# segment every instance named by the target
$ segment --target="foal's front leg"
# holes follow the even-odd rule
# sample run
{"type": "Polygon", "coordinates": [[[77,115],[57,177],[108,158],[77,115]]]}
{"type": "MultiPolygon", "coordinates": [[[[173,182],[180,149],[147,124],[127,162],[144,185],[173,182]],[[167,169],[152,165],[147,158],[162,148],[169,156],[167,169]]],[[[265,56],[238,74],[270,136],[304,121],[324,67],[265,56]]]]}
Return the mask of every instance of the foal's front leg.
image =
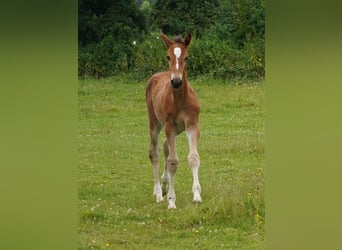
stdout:
{"type": "Polygon", "coordinates": [[[186,130],[186,133],[188,141],[189,147],[189,152],[190,150],[188,157],[189,164],[192,171],[193,177],[193,182],[192,191],[194,196],[193,197],[193,202],[197,203],[202,202],[201,195],[200,196],[201,191],[201,187],[199,181],[198,174],[198,170],[200,166],[200,158],[197,150],[197,146],[199,138],[200,132],[198,126],[194,126],[186,130]]]}

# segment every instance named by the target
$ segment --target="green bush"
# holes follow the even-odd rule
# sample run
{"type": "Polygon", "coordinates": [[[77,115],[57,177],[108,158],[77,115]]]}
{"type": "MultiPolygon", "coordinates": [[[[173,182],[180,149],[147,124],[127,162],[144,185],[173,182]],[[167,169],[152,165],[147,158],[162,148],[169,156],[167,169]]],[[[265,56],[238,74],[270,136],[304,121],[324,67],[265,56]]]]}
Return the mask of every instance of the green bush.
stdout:
{"type": "Polygon", "coordinates": [[[247,78],[256,79],[264,78],[265,74],[265,57],[264,40],[262,39],[256,39],[253,41],[245,42],[243,50],[244,59],[247,63],[246,64],[246,68],[244,69],[244,73],[247,78]]]}
{"type": "MultiPolygon", "coordinates": [[[[244,44],[244,48],[240,49],[235,48],[225,40],[221,40],[217,38],[210,37],[199,39],[194,38],[192,44],[189,48],[189,58],[187,64],[187,71],[190,78],[195,78],[199,75],[207,75],[217,79],[233,80],[234,79],[261,79],[264,75],[264,60],[263,45],[262,41],[256,41],[244,44]]],[[[138,44],[135,53],[134,71],[137,77],[145,79],[157,72],[168,70],[168,65],[166,57],[166,52],[167,48],[159,38],[159,33],[151,33],[142,43],[138,44]]]]}
{"type": "Polygon", "coordinates": [[[202,37],[205,33],[206,29],[215,24],[215,18],[218,14],[220,9],[218,0],[203,1],[187,0],[189,1],[179,0],[157,0],[154,5],[152,13],[153,27],[159,29],[163,29],[164,32],[171,35],[178,35],[183,32],[191,32],[198,37],[202,37]]]}
{"type": "Polygon", "coordinates": [[[190,77],[194,77],[200,74],[209,75],[216,77],[220,77],[227,78],[226,76],[232,62],[227,59],[235,57],[235,51],[230,48],[225,42],[217,39],[203,39],[201,40],[194,40],[189,50],[188,72],[190,77]]]}
{"type": "Polygon", "coordinates": [[[78,72],[79,76],[92,76],[98,78],[113,75],[119,72],[128,72],[133,66],[135,59],[133,41],[142,41],[147,30],[146,25],[146,20],[144,14],[136,5],[135,1],[131,0],[117,0],[113,1],[101,0],[97,1],[91,0],[79,0],[79,26],[78,30],[79,40],[79,68],[78,72]]]}
{"type": "Polygon", "coordinates": [[[119,72],[128,72],[133,63],[130,59],[134,56],[134,52],[130,46],[124,46],[114,40],[112,36],[108,36],[97,44],[93,44],[88,46],[84,48],[79,49],[79,70],[78,72],[80,76],[93,76],[97,78],[113,75],[119,72]]]}
{"type": "Polygon", "coordinates": [[[258,52],[262,48],[256,47],[254,43],[246,43],[242,49],[236,49],[226,40],[221,40],[213,38],[206,38],[204,39],[194,41],[192,46],[189,49],[190,56],[188,63],[188,70],[190,78],[201,74],[208,75],[214,78],[227,79],[227,80],[247,78],[250,79],[258,79],[264,76],[264,57],[262,52],[258,52]]]}
{"type": "Polygon", "coordinates": [[[157,72],[163,71],[167,70],[168,63],[166,57],[166,47],[163,43],[159,36],[159,33],[153,32],[145,38],[143,42],[137,45],[135,56],[134,73],[143,78],[146,78],[157,72]]]}
{"type": "Polygon", "coordinates": [[[231,80],[236,79],[244,79],[257,80],[264,77],[265,65],[264,50],[264,16],[265,0],[233,0],[228,2],[223,0],[201,3],[197,1],[192,4],[176,0],[169,1],[157,0],[154,5],[147,0],[142,3],[139,10],[133,0],[103,1],[82,0],[79,9],[79,61],[78,76],[90,76],[98,78],[114,75],[122,72],[133,73],[137,78],[146,79],[156,72],[167,70],[166,49],[159,37],[159,29],[162,28],[165,33],[170,36],[179,34],[183,35],[190,30],[193,34],[194,40],[189,48],[188,75],[193,78],[203,74],[219,79],[231,80]],[[189,13],[185,19],[179,19],[179,11],[186,9],[189,13]]]}

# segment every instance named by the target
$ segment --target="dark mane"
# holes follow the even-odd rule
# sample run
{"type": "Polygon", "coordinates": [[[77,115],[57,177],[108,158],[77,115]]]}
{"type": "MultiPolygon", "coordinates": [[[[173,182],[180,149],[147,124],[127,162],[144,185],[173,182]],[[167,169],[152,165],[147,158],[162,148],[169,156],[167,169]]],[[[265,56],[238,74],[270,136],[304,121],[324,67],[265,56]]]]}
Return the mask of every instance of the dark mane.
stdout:
{"type": "Polygon", "coordinates": [[[177,36],[173,38],[173,41],[179,43],[183,43],[182,37],[181,36],[177,36]]]}

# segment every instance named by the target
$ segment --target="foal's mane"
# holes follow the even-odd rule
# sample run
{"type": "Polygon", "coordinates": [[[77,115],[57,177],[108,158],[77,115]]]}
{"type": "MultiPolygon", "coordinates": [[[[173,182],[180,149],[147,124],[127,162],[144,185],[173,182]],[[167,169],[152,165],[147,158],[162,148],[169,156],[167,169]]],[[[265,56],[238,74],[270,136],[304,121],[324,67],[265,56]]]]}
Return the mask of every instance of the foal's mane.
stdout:
{"type": "Polygon", "coordinates": [[[181,36],[175,36],[173,39],[174,42],[179,43],[183,43],[184,45],[184,42],[181,36]]]}

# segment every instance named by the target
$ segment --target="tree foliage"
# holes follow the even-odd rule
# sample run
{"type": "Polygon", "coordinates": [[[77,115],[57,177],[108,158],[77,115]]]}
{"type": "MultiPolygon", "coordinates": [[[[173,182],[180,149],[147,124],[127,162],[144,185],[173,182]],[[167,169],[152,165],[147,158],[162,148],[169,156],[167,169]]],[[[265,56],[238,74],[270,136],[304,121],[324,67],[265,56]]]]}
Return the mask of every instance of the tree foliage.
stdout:
{"type": "Polygon", "coordinates": [[[158,38],[160,28],[171,37],[175,35],[183,35],[187,32],[192,32],[194,36],[194,42],[189,49],[190,56],[188,64],[188,72],[191,77],[203,74],[226,79],[241,78],[254,79],[264,77],[265,0],[205,0],[201,1],[191,0],[95,0],[79,0],[79,76],[88,75],[98,77],[111,75],[121,72],[133,72],[138,76],[146,78],[156,72],[166,69],[167,63],[164,58],[165,48],[158,38]]]}
{"type": "Polygon", "coordinates": [[[99,77],[113,74],[119,71],[127,71],[133,64],[134,42],[142,40],[147,30],[146,25],[145,16],[138,8],[133,0],[79,0],[79,26],[78,30],[79,40],[79,74],[83,75],[87,74],[99,77]]]}
{"type": "Polygon", "coordinates": [[[215,23],[215,17],[217,16],[219,8],[219,4],[217,0],[206,1],[190,0],[186,1],[182,0],[157,0],[154,6],[153,15],[154,26],[162,29],[165,33],[176,35],[191,31],[196,37],[201,37],[206,29],[215,23]]]}
{"type": "Polygon", "coordinates": [[[229,40],[231,43],[231,45],[235,45],[240,48],[247,42],[258,39],[264,40],[265,30],[265,0],[231,0],[229,1],[221,0],[220,7],[220,11],[217,16],[217,21],[218,25],[211,27],[211,36],[217,37],[224,40],[229,40]]]}

